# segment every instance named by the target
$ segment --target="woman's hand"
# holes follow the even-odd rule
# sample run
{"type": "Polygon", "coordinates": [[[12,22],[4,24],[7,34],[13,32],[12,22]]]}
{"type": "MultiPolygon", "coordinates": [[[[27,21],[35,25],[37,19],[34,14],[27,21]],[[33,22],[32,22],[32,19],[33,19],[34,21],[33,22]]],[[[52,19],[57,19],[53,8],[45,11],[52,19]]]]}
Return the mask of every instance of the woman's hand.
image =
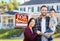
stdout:
{"type": "Polygon", "coordinates": [[[41,32],[38,30],[37,29],[37,33],[39,36],[41,32]]]}

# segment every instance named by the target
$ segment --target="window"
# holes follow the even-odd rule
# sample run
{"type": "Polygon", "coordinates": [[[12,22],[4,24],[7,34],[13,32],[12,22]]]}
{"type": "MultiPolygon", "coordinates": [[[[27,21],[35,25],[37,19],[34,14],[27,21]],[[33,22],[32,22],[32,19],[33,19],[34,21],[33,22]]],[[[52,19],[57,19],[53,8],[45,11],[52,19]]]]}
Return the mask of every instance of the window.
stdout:
{"type": "Polygon", "coordinates": [[[11,27],[13,26],[13,19],[8,19],[8,26],[11,27]]]}
{"type": "Polygon", "coordinates": [[[55,4],[53,7],[57,13],[57,6],[55,4]]]}
{"type": "Polygon", "coordinates": [[[34,7],[32,7],[32,12],[34,12],[34,7]]]}
{"type": "Polygon", "coordinates": [[[28,12],[32,12],[32,8],[30,7],[28,7],[28,12]]]}
{"type": "Polygon", "coordinates": [[[21,11],[24,9],[20,8],[20,12],[21,11]]]}
{"type": "Polygon", "coordinates": [[[7,26],[7,22],[6,18],[8,17],[4,16],[2,19],[2,23],[3,27],[6,27],[7,26]]]}
{"type": "Polygon", "coordinates": [[[24,9],[23,7],[23,11],[26,11],[25,7],[24,9]]]}
{"type": "Polygon", "coordinates": [[[60,6],[57,6],[57,11],[60,12],[60,6]]]}
{"type": "Polygon", "coordinates": [[[49,5],[47,8],[48,12],[49,10],[49,5]]]}
{"type": "Polygon", "coordinates": [[[52,7],[53,9],[53,6],[48,6],[47,8],[48,12],[52,7]]]}
{"type": "Polygon", "coordinates": [[[40,7],[37,7],[37,12],[40,12],[40,7]]]}
{"type": "Polygon", "coordinates": [[[37,10],[37,7],[34,7],[34,11],[36,14],[37,10]]]}
{"type": "Polygon", "coordinates": [[[26,11],[26,9],[24,8],[20,8],[20,11],[26,11]]]}
{"type": "Polygon", "coordinates": [[[6,24],[6,17],[4,15],[2,23],[5,24],[6,24]]]}
{"type": "Polygon", "coordinates": [[[8,19],[8,23],[13,23],[13,19],[8,19]]]}

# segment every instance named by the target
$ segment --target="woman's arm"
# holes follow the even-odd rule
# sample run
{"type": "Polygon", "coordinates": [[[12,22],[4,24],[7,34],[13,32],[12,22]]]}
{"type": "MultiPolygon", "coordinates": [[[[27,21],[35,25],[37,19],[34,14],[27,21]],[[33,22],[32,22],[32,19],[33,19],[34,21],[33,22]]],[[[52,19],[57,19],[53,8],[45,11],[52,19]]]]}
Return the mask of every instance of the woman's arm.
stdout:
{"type": "Polygon", "coordinates": [[[26,29],[24,32],[24,34],[28,39],[33,40],[34,40],[34,38],[38,35],[30,33],[30,31],[26,29]]]}

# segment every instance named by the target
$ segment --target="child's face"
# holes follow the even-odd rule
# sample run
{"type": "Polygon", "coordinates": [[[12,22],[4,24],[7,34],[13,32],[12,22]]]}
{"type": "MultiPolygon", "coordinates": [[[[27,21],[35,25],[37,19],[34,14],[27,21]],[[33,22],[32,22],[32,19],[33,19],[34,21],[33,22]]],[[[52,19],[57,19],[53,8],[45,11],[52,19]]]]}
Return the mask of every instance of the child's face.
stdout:
{"type": "Polygon", "coordinates": [[[56,11],[50,11],[50,16],[54,16],[55,12],[56,11]]]}

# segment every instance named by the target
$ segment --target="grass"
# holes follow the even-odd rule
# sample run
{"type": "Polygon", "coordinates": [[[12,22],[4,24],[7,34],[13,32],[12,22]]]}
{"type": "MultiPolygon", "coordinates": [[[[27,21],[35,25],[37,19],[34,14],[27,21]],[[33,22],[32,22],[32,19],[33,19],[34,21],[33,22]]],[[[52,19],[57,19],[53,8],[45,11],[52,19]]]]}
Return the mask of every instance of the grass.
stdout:
{"type": "MultiPolygon", "coordinates": [[[[11,30],[11,29],[9,30],[5,30],[1,29],[0,32],[0,39],[10,39],[10,37],[18,36],[22,33],[23,29],[15,29],[11,30]]],[[[60,28],[58,27],[57,26],[57,30],[56,34],[53,35],[53,38],[60,38],[60,28]]]]}
{"type": "Polygon", "coordinates": [[[0,40],[1,41],[24,41],[22,40],[0,40]]]}
{"type": "Polygon", "coordinates": [[[60,26],[57,26],[57,31],[53,36],[53,38],[60,38],[60,26]]]}
{"type": "MultiPolygon", "coordinates": [[[[19,39],[13,40],[9,39],[7,40],[0,40],[1,41],[24,41],[20,39],[18,40],[19,39]]],[[[55,39],[52,41],[60,41],[60,39],[55,39]]]]}
{"type": "Polygon", "coordinates": [[[0,39],[10,39],[12,37],[18,36],[22,33],[23,29],[16,29],[10,30],[12,29],[7,30],[1,29],[0,32],[0,39]]]}
{"type": "Polygon", "coordinates": [[[55,38],[54,41],[60,41],[60,38],[55,38]]]}

